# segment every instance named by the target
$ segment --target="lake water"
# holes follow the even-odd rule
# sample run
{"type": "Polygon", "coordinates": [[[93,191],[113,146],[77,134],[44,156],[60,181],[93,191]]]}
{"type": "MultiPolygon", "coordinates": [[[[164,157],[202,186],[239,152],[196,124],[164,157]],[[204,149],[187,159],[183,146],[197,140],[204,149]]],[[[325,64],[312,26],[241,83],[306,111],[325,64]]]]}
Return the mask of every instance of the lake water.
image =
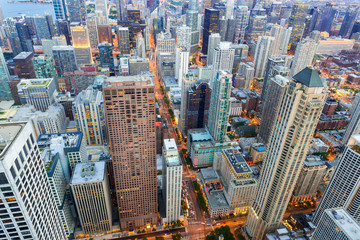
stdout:
{"type": "Polygon", "coordinates": [[[55,21],[54,9],[52,4],[44,4],[24,3],[20,3],[12,4],[14,3],[9,3],[8,0],[0,0],[0,5],[5,18],[8,17],[13,17],[18,16],[22,14],[24,14],[27,16],[42,15],[46,13],[50,13],[53,17],[53,21],[55,21]]]}

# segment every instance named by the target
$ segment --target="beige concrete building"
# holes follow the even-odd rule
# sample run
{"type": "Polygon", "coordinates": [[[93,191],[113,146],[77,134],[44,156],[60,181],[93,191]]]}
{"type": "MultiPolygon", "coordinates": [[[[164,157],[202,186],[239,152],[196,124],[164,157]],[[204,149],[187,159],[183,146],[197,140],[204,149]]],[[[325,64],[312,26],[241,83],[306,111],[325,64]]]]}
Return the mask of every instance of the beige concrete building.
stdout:
{"type": "Polygon", "coordinates": [[[280,105],[273,128],[270,135],[263,167],[251,209],[245,225],[245,230],[247,237],[256,240],[263,239],[265,233],[272,231],[281,226],[284,214],[287,207],[310,146],[313,134],[326,99],[328,91],[326,86],[322,81],[317,71],[310,68],[306,68],[295,75],[288,85],[287,85],[279,103],[280,105]]]}

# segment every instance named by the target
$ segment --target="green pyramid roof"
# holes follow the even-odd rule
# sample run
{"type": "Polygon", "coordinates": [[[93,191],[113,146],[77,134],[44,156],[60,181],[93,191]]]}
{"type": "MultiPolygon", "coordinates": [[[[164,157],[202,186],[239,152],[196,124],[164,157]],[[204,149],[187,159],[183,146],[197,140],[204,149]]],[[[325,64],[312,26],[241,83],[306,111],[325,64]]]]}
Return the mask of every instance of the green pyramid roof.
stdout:
{"type": "Polygon", "coordinates": [[[319,75],[318,71],[308,67],[306,67],[294,76],[293,77],[295,80],[309,87],[322,87],[324,86],[322,81],[319,75]]]}

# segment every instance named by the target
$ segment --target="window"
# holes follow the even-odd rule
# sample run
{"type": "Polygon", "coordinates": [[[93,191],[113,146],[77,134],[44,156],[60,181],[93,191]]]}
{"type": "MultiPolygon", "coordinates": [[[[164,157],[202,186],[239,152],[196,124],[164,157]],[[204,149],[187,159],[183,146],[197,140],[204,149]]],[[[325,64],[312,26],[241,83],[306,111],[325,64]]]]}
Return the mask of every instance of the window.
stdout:
{"type": "Polygon", "coordinates": [[[4,184],[8,184],[9,183],[6,177],[5,173],[0,173],[0,185],[4,184]]]}
{"type": "Polygon", "coordinates": [[[10,169],[10,171],[12,175],[12,176],[15,180],[16,176],[16,173],[13,167],[13,165],[10,169]]]}

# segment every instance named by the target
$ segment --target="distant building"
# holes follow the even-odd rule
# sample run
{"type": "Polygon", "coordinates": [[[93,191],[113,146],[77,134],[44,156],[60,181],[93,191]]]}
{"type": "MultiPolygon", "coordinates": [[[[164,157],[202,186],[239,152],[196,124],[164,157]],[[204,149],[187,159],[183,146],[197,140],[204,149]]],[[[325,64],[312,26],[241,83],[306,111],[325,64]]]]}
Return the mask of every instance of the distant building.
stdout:
{"type": "Polygon", "coordinates": [[[335,114],[336,109],[338,106],[338,102],[334,99],[329,98],[325,103],[323,111],[322,111],[324,114],[329,116],[335,114]]]}
{"type": "Polygon", "coordinates": [[[90,235],[97,234],[106,234],[112,231],[112,208],[107,170],[106,171],[105,161],[100,162],[80,163],[76,165],[70,184],[73,194],[73,195],[83,232],[90,235]]]}
{"type": "Polygon", "coordinates": [[[32,61],[32,59],[34,56],[35,55],[31,52],[21,52],[21,53],[14,57],[13,60],[15,64],[15,73],[18,75],[20,79],[24,78],[27,79],[36,78],[36,77],[32,61]]]}
{"type": "Polygon", "coordinates": [[[99,76],[103,76],[104,74],[100,72],[75,71],[73,72],[68,72],[64,74],[64,78],[67,92],[68,91],[72,91],[76,94],[77,94],[82,91],[85,90],[94,83],[96,77],[99,76]]]}
{"type": "Polygon", "coordinates": [[[118,44],[119,49],[121,54],[123,55],[128,54],[130,54],[130,49],[129,28],[125,27],[119,27],[115,30],[117,30],[118,44]]]}
{"type": "Polygon", "coordinates": [[[5,101],[12,100],[12,98],[11,91],[9,86],[10,76],[6,62],[2,52],[2,50],[0,47],[0,101],[5,101]]]}
{"type": "Polygon", "coordinates": [[[141,73],[139,72],[145,72],[150,70],[150,63],[148,58],[131,57],[129,60],[129,75],[137,75],[141,73]]]}
{"type": "Polygon", "coordinates": [[[56,70],[59,77],[63,77],[66,72],[72,72],[77,70],[78,68],[76,61],[75,52],[74,47],[70,46],[55,46],[52,48],[55,65],[56,70]]]}
{"type": "Polygon", "coordinates": [[[32,58],[34,70],[35,72],[36,78],[53,78],[55,82],[56,88],[58,89],[57,75],[53,61],[53,59],[51,58],[45,57],[45,55],[40,55],[36,57],[32,58]]]}
{"type": "Polygon", "coordinates": [[[106,42],[102,42],[104,43],[99,44],[98,49],[99,47],[100,62],[101,68],[108,68],[110,72],[114,72],[114,63],[113,52],[113,48],[112,44],[106,42]]]}
{"type": "Polygon", "coordinates": [[[206,55],[208,54],[209,38],[212,33],[218,33],[219,31],[219,18],[220,20],[219,14],[219,10],[212,8],[208,8],[206,9],[205,10],[204,18],[203,31],[203,38],[202,53],[206,55]]]}
{"type": "Polygon", "coordinates": [[[55,98],[56,90],[55,81],[51,78],[45,78],[41,79],[24,79],[19,82],[17,86],[19,95],[20,96],[20,100],[22,104],[30,104],[34,106],[37,110],[45,112],[51,104],[55,103],[55,98]]]}

